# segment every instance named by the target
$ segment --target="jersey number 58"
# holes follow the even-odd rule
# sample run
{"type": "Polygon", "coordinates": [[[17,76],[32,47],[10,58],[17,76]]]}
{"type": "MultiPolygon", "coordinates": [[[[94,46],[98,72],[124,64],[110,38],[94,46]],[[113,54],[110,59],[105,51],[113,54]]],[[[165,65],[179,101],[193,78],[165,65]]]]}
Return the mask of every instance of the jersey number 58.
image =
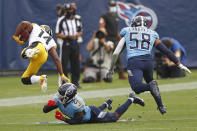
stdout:
{"type": "Polygon", "coordinates": [[[150,40],[150,34],[142,33],[141,38],[142,36],[142,40],[140,43],[139,40],[136,38],[133,37],[136,35],[138,35],[138,33],[130,33],[130,41],[135,41],[136,43],[136,45],[134,46],[130,46],[130,49],[138,49],[149,50],[150,40]],[[141,43],[141,47],[140,45],[141,48],[139,48],[139,44],[141,43]]]}

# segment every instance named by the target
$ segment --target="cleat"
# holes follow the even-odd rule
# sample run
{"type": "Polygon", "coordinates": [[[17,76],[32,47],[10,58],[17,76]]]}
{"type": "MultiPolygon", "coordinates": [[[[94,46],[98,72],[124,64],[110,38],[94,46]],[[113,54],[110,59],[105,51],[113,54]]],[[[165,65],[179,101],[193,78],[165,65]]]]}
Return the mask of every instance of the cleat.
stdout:
{"type": "Polygon", "coordinates": [[[41,75],[40,82],[41,88],[43,90],[41,91],[45,93],[47,89],[47,75],[41,75]]]}
{"type": "Polygon", "coordinates": [[[131,99],[132,100],[133,98],[133,103],[138,104],[142,106],[145,106],[144,100],[138,97],[134,94],[130,93],[129,95],[129,99],[131,99]]]}
{"type": "Polygon", "coordinates": [[[164,106],[160,106],[159,108],[158,106],[158,109],[162,115],[166,113],[167,112],[165,107],[164,106]]]}
{"type": "Polygon", "coordinates": [[[110,98],[108,99],[107,99],[105,103],[107,106],[108,110],[112,110],[112,105],[111,105],[113,100],[110,98]]]}

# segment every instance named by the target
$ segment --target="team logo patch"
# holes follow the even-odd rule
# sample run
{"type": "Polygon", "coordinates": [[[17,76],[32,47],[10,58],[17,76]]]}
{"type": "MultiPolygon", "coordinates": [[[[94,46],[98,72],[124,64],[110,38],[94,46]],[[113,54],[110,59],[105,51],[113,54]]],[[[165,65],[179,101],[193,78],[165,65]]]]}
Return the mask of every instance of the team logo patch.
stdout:
{"type": "Polygon", "coordinates": [[[117,2],[117,12],[119,17],[124,20],[127,25],[129,26],[131,24],[132,20],[135,16],[145,16],[148,21],[148,25],[150,28],[151,29],[156,29],[158,22],[157,16],[155,12],[151,9],[142,5],[135,5],[131,3],[125,3],[118,1],[117,2]]]}

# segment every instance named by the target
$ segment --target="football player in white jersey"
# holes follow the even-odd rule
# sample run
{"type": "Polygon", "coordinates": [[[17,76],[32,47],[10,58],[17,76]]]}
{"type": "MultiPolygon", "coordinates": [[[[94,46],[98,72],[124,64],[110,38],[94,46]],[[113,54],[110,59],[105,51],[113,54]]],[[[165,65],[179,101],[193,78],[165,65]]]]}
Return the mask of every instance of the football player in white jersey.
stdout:
{"type": "Polygon", "coordinates": [[[28,47],[24,48],[21,54],[24,59],[29,59],[30,63],[28,67],[24,73],[23,74],[21,80],[23,84],[27,84],[27,85],[36,83],[40,83],[42,91],[46,93],[47,87],[47,75],[43,75],[39,76],[36,75],[40,68],[46,61],[48,57],[48,54],[52,57],[56,65],[58,71],[61,76],[62,83],[66,82],[70,82],[70,81],[64,74],[62,70],[62,66],[61,62],[58,57],[58,55],[56,51],[56,44],[53,38],[52,37],[52,32],[49,26],[45,25],[40,26],[34,23],[30,23],[29,21],[23,21],[17,26],[16,31],[13,37],[16,41],[16,42],[20,44],[24,44],[27,40],[29,43],[28,47]]]}

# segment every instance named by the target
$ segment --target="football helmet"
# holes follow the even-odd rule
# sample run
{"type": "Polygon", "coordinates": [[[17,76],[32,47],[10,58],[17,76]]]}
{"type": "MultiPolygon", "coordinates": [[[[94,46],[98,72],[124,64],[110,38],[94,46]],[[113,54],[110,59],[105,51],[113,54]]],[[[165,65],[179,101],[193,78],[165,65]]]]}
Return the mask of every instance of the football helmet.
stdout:
{"type": "Polygon", "coordinates": [[[41,25],[40,27],[45,31],[51,36],[53,35],[52,32],[51,28],[47,25],[41,25]]]}
{"type": "Polygon", "coordinates": [[[61,85],[58,90],[59,95],[61,96],[60,101],[62,104],[66,104],[70,102],[75,96],[77,93],[77,88],[74,84],[70,83],[66,83],[62,85],[61,85]]]}
{"type": "Polygon", "coordinates": [[[138,16],[134,17],[132,22],[131,27],[136,27],[141,26],[148,27],[148,23],[147,19],[143,16],[138,16]]]}

